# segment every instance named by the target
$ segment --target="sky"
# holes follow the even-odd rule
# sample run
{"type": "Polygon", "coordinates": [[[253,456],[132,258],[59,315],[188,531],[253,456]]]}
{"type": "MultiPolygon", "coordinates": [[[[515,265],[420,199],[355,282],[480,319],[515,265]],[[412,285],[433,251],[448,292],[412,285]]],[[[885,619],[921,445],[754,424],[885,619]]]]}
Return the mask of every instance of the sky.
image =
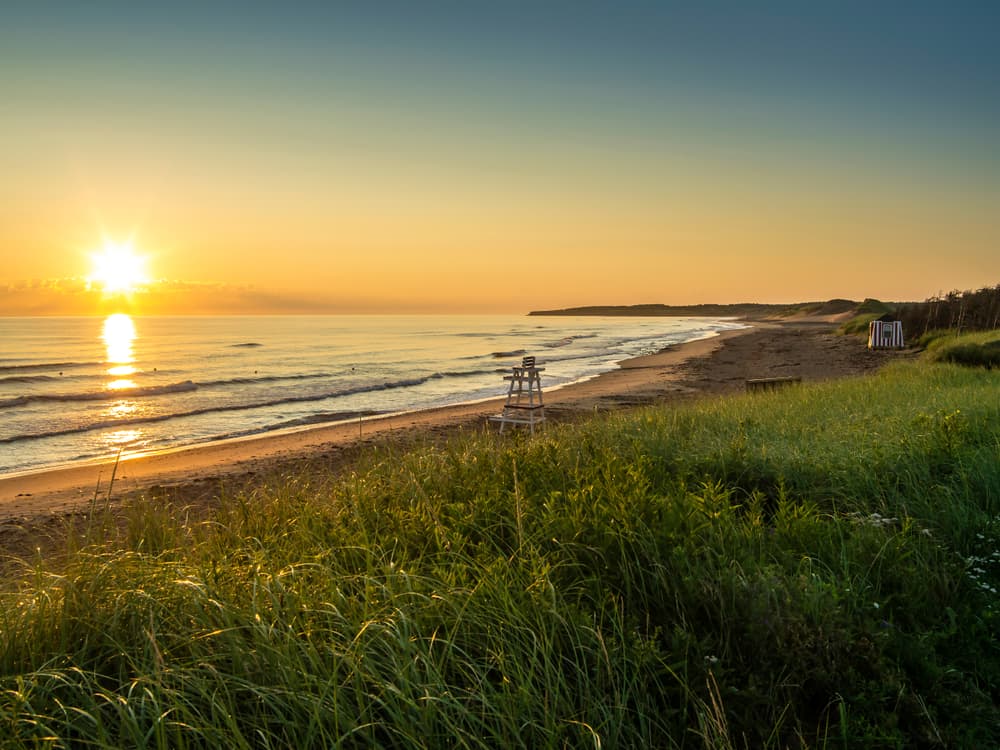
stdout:
{"type": "Polygon", "coordinates": [[[193,3],[4,2],[0,36],[0,314],[98,314],[119,303],[150,314],[504,312],[593,304],[813,301],[833,298],[907,300],[1000,283],[1000,4],[993,2],[456,2],[193,3]],[[105,294],[93,279],[95,258],[107,243],[129,244],[144,263],[145,282],[125,296],[105,294]]]}

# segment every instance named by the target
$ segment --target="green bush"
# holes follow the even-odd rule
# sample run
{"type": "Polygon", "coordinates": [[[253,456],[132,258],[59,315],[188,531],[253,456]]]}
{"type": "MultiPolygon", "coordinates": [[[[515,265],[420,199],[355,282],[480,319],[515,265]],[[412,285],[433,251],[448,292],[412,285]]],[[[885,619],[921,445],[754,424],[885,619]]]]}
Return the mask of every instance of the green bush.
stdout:
{"type": "Polygon", "coordinates": [[[931,361],[952,363],[972,367],[984,367],[988,369],[1000,366],[1000,331],[989,331],[958,336],[937,335],[930,338],[927,344],[927,356],[931,361]]]}
{"type": "Polygon", "coordinates": [[[954,338],[956,335],[955,331],[951,329],[933,329],[922,334],[917,341],[916,346],[921,349],[926,349],[935,346],[939,346],[938,341],[942,339],[954,338]]]}

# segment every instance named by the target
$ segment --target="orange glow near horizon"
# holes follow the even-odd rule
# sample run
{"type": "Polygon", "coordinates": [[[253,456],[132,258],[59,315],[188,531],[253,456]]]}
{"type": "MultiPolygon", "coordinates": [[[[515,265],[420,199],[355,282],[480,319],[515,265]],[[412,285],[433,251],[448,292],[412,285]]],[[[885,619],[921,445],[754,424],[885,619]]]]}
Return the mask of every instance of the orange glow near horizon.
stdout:
{"type": "Polygon", "coordinates": [[[337,13],[335,3],[265,4],[236,14],[209,3],[131,3],[125,14],[112,3],[62,3],[57,19],[49,3],[3,5],[3,136],[0,141],[0,317],[86,316],[100,324],[112,313],[152,316],[387,314],[504,314],[593,305],[823,302],[835,298],[917,301],[951,290],[975,290],[1000,282],[1000,140],[997,136],[1000,3],[937,4],[906,13],[875,3],[868,19],[841,3],[800,3],[794,15],[765,3],[721,12],[704,3],[622,3],[609,10],[599,3],[547,4],[545,11],[515,3],[403,3],[391,13],[371,2],[337,13]]]}

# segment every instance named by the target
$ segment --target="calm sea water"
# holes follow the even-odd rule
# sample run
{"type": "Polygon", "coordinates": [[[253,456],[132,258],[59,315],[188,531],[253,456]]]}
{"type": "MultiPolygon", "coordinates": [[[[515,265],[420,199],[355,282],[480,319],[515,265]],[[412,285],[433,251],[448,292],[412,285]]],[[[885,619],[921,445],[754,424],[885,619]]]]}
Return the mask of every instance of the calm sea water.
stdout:
{"type": "Polygon", "coordinates": [[[546,368],[541,385],[547,390],[613,369],[618,361],[741,326],[736,322],[704,319],[486,316],[146,317],[115,315],[105,318],[0,318],[0,475],[113,456],[121,449],[127,452],[162,449],[323,422],[347,421],[366,415],[406,411],[494,397],[504,394],[503,374],[525,354],[534,354],[546,368]]]}

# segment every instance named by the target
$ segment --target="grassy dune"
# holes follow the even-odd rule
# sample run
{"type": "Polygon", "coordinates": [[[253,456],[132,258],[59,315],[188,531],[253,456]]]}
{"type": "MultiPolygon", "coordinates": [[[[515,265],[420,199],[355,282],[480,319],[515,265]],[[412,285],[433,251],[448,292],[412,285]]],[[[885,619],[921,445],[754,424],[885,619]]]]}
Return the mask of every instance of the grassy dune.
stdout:
{"type": "Polygon", "coordinates": [[[995,372],[912,362],[867,378],[639,411],[553,428],[538,437],[477,435],[404,453],[381,447],[356,472],[337,476],[316,465],[226,497],[211,521],[188,521],[186,510],[149,497],[138,500],[123,525],[96,514],[90,527],[71,540],[75,552],[57,566],[35,561],[7,585],[0,613],[0,742],[24,747],[715,747],[988,747],[1000,745],[1000,651],[995,643],[1000,599],[1000,385],[995,372]]]}
{"type": "Polygon", "coordinates": [[[920,344],[926,347],[927,356],[931,361],[946,362],[975,367],[981,366],[989,369],[1000,368],[1000,330],[992,330],[957,336],[948,331],[932,331],[921,338],[920,344]]]}

